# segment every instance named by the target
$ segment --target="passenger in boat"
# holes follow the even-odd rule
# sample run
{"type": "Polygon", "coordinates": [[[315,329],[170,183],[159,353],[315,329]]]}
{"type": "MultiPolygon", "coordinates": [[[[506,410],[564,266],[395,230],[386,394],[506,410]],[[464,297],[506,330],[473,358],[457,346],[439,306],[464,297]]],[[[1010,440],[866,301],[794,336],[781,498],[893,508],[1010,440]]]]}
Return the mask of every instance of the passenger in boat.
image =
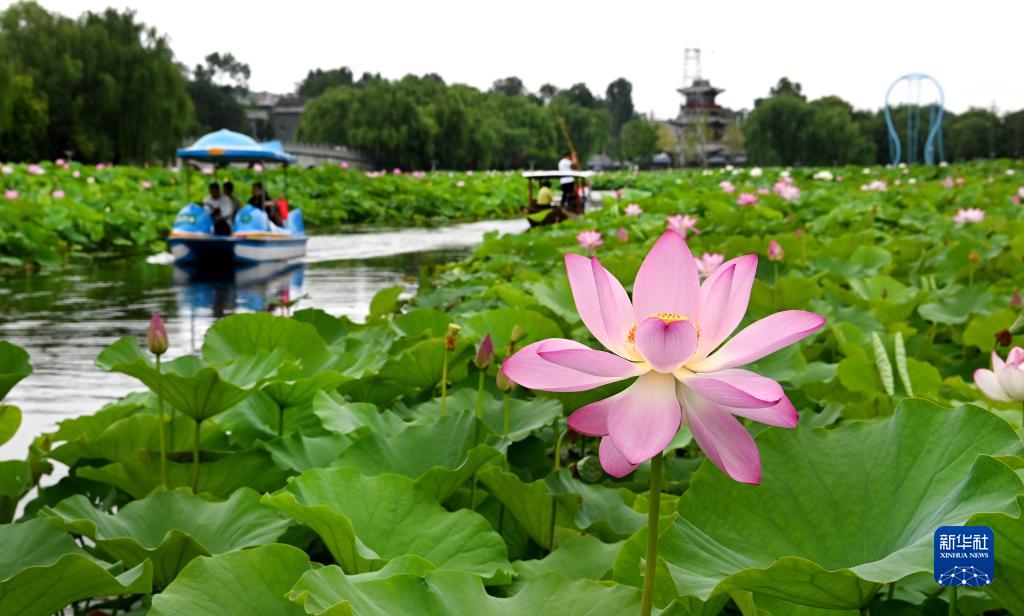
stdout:
{"type": "Polygon", "coordinates": [[[545,179],[541,181],[540,188],[537,194],[536,203],[538,207],[550,208],[553,200],[553,194],[551,188],[551,184],[550,180],[545,179]]]}
{"type": "Polygon", "coordinates": [[[214,233],[218,235],[231,235],[231,230],[230,221],[234,213],[234,205],[232,201],[228,196],[221,193],[220,185],[216,182],[209,184],[209,195],[204,199],[203,204],[204,208],[210,213],[214,223],[214,233]]]}
{"type": "Polygon", "coordinates": [[[233,211],[236,212],[241,209],[241,203],[234,193],[234,184],[230,180],[223,183],[223,192],[232,202],[233,211]]]}
{"type": "Polygon", "coordinates": [[[263,210],[274,224],[279,226],[283,226],[279,211],[269,194],[266,193],[261,182],[255,182],[252,187],[252,191],[249,203],[254,206],[263,210]]]}
{"type": "MultiPolygon", "coordinates": [[[[574,203],[574,178],[570,176],[564,176],[560,178],[561,198],[560,206],[564,208],[569,207],[574,203]]],[[[559,162],[558,167],[558,171],[572,171],[574,163],[571,153],[566,153],[559,162]]]]}

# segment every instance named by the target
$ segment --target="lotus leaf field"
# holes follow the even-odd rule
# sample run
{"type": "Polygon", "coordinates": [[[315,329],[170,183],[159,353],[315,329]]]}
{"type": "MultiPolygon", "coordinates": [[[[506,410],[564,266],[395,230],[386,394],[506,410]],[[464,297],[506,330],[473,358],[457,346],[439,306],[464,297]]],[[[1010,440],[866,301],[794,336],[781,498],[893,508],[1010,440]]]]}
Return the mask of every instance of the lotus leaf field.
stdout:
{"type": "MultiPolygon", "coordinates": [[[[649,569],[654,614],[710,616],[1004,614],[1024,614],[1024,462],[1021,393],[1001,380],[1010,401],[990,401],[974,383],[974,372],[1024,343],[1016,325],[1024,282],[1024,212],[1019,205],[1024,166],[998,161],[940,167],[728,170],[601,175],[597,187],[622,191],[586,217],[518,235],[489,236],[470,258],[421,274],[418,294],[406,302],[397,287],[378,293],[363,324],[307,307],[287,317],[253,313],[227,317],[209,329],[200,353],[156,362],[139,336],[121,339],[99,354],[97,366],[137,378],[140,390],[101,409],[89,409],[34,440],[26,459],[0,462],[0,614],[104,613],[170,615],[639,614],[649,533],[657,532],[658,556],[649,569]],[[774,312],[799,309],[826,317],[821,330],[748,366],[780,384],[800,415],[794,429],[745,422],[761,454],[761,484],[737,483],[708,459],[684,425],[664,453],[657,524],[649,524],[651,463],[617,479],[602,470],[597,440],[566,428],[571,412],[626,389],[631,379],[580,392],[548,393],[514,385],[499,368],[511,353],[548,338],[565,338],[601,348],[581,319],[566,273],[564,253],[591,254],[629,290],[646,254],[669,227],[681,233],[706,275],[724,261],[750,252],[760,256],[742,327],[774,312]],[[932,537],[938,526],[986,525],[995,531],[995,583],[952,593],[932,581],[932,537]]],[[[103,195],[119,216],[152,216],[151,235],[130,241],[142,251],[154,246],[176,180],[169,171],[118,169],[101,172],[57,218],[73,219],[103,195]],[[146,177],[163,191],[132,196],[146,177]]],[[[520,181],[512,175],[432,174],[419,179],[349,172],[355,191],[400,190],[429,204],[431,191],[475,190],[470,210],[429,214],[489,216],[514,210],[520,181]]],[[[30,357],[15,345],[0,342],[0,397],[31,372],[30,357]]],[[[297,173],[313,219],[336,224],[339,215],[312,207],[321,183],[337,190],[341,169],[297,173]]],[[[27,409],[0,406],[0,442],[10,439],[27,409]]],[[[41,204],[45,175],[31,178],[30,203],[3,203],[0,211],[41,204]]],[[[44,207],[38,229],[58,229],[44,207]]],[[[59,230],[62,246],[85,246],[59,230]]],[[[1,237],[10,256],[12,231],[1,237]]]]}

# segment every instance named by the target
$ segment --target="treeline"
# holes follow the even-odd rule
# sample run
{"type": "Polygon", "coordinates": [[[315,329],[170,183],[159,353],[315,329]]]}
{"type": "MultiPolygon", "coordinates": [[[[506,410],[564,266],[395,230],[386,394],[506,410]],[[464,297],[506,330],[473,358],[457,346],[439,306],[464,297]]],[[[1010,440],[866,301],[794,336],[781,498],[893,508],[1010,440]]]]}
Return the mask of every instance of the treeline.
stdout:
{"type": "Polygon", "coordinates": [[[501,169],[553,165],[569,148],[566,135],[583,163],[596,152],[610,152],[627,158],[651,154],[657,149],[657,127],[634,112],[630,82],[621,78],[608,85],[603,98],[593,94],[582,82],[563,90],[549,84],[542,86],[538,93],[530,93],[516,76],[497,80],[488,92],[460,84],[446,84],[439,75],[409,76],[393,81],[366,73],[356,81],[348,68],[326,71],[311,71],[298,88],[298,95],[315,97],[307,102],[298,134],[302,142],[347,145],[372,157],[378,164],[411,168],[501,169]]]}
{"type": "Polygon", "coordinates": [[[193,122],[192,105],[185,88],[186,81],[164,37],[134,19],[132,12],[119,13],[111,8],[101,13],[87,12],[75,20],[49,12],[33,2],[14,4],[0,14],[0,160],[37,160],[71,156],[86,160],[141,161],[166,158],[181,141],[193,122]]]}
{"type": "MultiPolygon", "coordinates": [[[[856,110],[847,102],[835,95],[808,101],[799,83],[782,78],[766,98],[755,100],[755,107],[742,124],[745,150],[751,164],[774,165],[886,164],[890,162],[888,129],[883,111],[856,110]]],[[[973,108],[959,115],[944,109],[943,116],[942,141],[945,159],[952,162],[995,157],[1019,158],[1024,155],[1024,110],[1002,115],[990,110],[973,108]]],[[[894,126],[901,138],[904,150],[902,160],[907,161],[907,119],[912,110],[921,118],[917,126],[918,151],[914,162],[921,162],[921,152],[929,127],[929,109],[905,105],[891,109],[894,126]]]]}

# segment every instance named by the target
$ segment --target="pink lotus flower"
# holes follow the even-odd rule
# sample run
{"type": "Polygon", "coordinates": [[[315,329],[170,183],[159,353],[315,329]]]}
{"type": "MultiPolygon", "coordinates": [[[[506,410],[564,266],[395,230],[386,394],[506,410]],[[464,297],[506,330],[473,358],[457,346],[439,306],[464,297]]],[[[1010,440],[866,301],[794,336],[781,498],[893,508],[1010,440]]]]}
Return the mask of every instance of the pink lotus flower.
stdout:
{"type": "Polygon", "coordinates": [[[720,253],[705,253],[698,259],[696,259],[696,265],[698,273],[701,278],[705,278],[715,271],[724,261],[724,256],[720,253]]]}
{"type": "Polygon", "coordinates": [[[342,161],[339,166],[340,166],[341,169],[345,170],[349,169],[349,163],[346,161],[342,161]]]}
{"type": "Polygon", "coordinates": [[[465,187],[466,183],[464,182],[466,181],[460,180],[456,182],[456,187],[461,188],[465,187]]]}
{"type": "Polygon", "coordinates": [[[568,419],[569,426],[583,434],[602,437],[598,455],[606,472],[622,477],[666,448],[682,424],[690,428],[698,444],[713,463],[738,482],[759,483],[762,470],[756,444],[735,415],[782,427],[795,427],[799,417],[777,382],[741,368],[822,328],[825,318],[805,311],[782,311],[751,324],[723,345],[745,314],[756,271],[757,256],[752,254],[729,260],[699,285],[696,262],[680,234],[666,230],[649,253],[637,273],[631,302],[622,285],[596,260],[569,253],[565,257],[570,286],[583,324],[612,353],[594,350],[572,340],[548,339],[527,346],[506,361],[502,369],[511,380],[534,389],[559,392],[581,391],[639,376],[625,391],[577,410],[568,419]]]}
{"type": "Polygon", "coordinates": [[[63,199],[65,196],[65,192],[60,189],[56,189],[51,192],[51,197],[55,199],[63,199]]]}
{"type": "Polygon", "coordinates": [[[467,176],[473,176],[473,170],[467,170],[466,172],[467,176]]]}
{"type": "Polygon", "coordinates": [[[953,221],[958,224],[973,223],[981,223],[985,218],[985,211],[979,208],[961,208],[953,218],[953,221]]]}
{"type": "Polygon", "coordinates": [[[781,261],[784,255],[784,251],[782,247],[775,239],[770,239],[769,246],[767,252],[768,259],[772,261],[781,261]]]}
{"type": "Polygon", "coordinates": [[[212,167],[202,167],[201,171],[203,175],[212,175],[214,172],[214,168],[212,167]]]}
{"type": "Polygon", "coordinates": [[[689,230],[693,230],[695,234],[700,235],[700,230],[695,226],[700,222],[698,218],[687,215],[675,215],[666,217],[666,222],[669,228],[677,232],[686,240],[689,230]]]}
{"type": "Polygon", "coordinates": [[[843,177],[842,175],[837,175],[835,178],[836,183],[837,182],[839,182],[843,181],[843,177]]]}
{"type": "Polygon", "coordinates": [[[752,193],[741,193],[736,201],[736,205],[741,206],[754,206],[757,202],[757,196],[752,193]]]}
{"type": "Polygon", "coordinates": [[[639,205],[635,203],[630,203],[625,207],[624,213],[629,216],[639,216],[643,211],[639,205]]]}
{"type": "Polygon", "coordinates": [[[80,173],[77,169],[72,172],[72,177],[74,178],[78,178],[80,177],[80,173]]]}
{"type": "Polygon", "coordinates": [[[616,189],[615,188],[614,193],[616,199],[621,199],[622,197],[622,193],[621,189],[616,189]]]}
{"type": "Polygon", "coordinates": [[[1019,347],[1015,347],[1010,350],[1005,363],[994,350],[991,357],[992,369],[978,369],[973,373],[975,383],[986,397],[996,401],[1007,402],[1024,400],[1024,350],[1019,347]]]}
{"type": "Polygon", "coordinates": [[[948,189],[950,189],[954,187],[954,181],[952,177],[947,177],[942,180],[942,184],[943,188],[948,189]]]}
{"type": "Polygon", "coordinates": [[[252,169],[253,171],[257,172],[261,172],[265,169],[264,168],[262,164],[257,162],[253,164],[252,169]]]}
{"type": "Polygon", "coordinates": [[[59,158],[54,161],[55,166],[62,166],[65,164],[65,160],[61,158],[59,158]]]}
{"type": "Polygon", "coordinates": [[[628,240],[628,230],[625,228],[619,228],[617,235],[619,241],[625,244],[628,240]]]}
{"type": "Polygon", "coordinates": [[[421,179],[425,177],[426,177],[426,173],[422,171],[417,170],[412,173],[412,177],[415,179],[421,179]]]}
{"type": "Polygon", "coordinates": [[[1022,197],[1018,195],[1013,195],[1011,198],[1011,202],[1015,205],[1020,205],[1022,197]]]}
{"type": "Polygon", "coordinates": [[[40,165],[36,164],[31,164],[25,169],[29,174],[36,175],[44,175],[45,171],[40,165]]]}
{"type": "Polygon", "coordinates": [[[759,187],[756,191],[758,195],[766,195],[770,194],[770,190],[767,188],[763,187],[759,187]]]}
{"type": "Polygon", "coordinates": [[[402,170],[400,168],[396,167],[392,169],[392,174],[396,175],[400,175],[402,174],[402,170]]]}
{"type": "Polygon", "coordinates": [[[581,247],[587,250],[592,254],[597,247],[603,244],[601,233],[597,231],[583,231],[577,234],[576,238],[580,246],[581,247]]]}
{"type": "Polygon", "coordinates": [[[15,171],[12,167],[8,165],[4,165],[2,168],[2,173],[6,175],[12,174],[15,171]]]}
{"type": "Polygon", "coordinates": [[[19,191],[12,189],[8,189],[4,191],[4,198],[8,200],[14,200],[18,199],[19,195],[19,191]]]}
{"type": "Polygon", "coordinates": [[[735,192],[736,188],[731,182],[726,180],[719,183],[719,187],[723,192],[731,194],[731,193],[735,192]]]}
{"type": "Polygon", "coordinates": [[[147,180],[143,180],[141,183],[141,186],[143,190],[149,190],[153,187],[152,186],[151,182],[147,180]]]}
{"type": "Polygon", "coordinates": [[[801,190],[792,184],[792,177],[786,176],[773,184],[772,190],[784,200],[791,201],[798,199],[801,194],[801,190]]]}
{"type": "Polygon", "coordinates": [[[105,167],[104,163],[98,163],[95,165],[95,169],[98,171],[103,170],[105,167]]]}
{"type": "MultiPolygon", "coordinates": [[[[861,185],[860,190],[863,191],[872,191],[883,192],[887,191],[887,183],[882,180],[873,180],[869,183],[861,185]]],[[[897,185],[899,182],[897,179],[897,185]]]]}

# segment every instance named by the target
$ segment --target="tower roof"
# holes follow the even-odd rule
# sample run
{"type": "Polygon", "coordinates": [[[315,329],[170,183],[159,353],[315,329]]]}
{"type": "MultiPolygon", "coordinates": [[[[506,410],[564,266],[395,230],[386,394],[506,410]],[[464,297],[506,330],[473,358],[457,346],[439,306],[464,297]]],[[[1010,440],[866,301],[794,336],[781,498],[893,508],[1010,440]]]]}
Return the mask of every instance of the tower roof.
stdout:
{"type": "Polygon", "coordinates": [[[698,78],[694,80],[690,86],[684,87],[677,90],[683,95],[693,94],[699,94],[711,92],[715,95],[722,93],[724,89],[713,87],[707,79],[698,78]]]}

